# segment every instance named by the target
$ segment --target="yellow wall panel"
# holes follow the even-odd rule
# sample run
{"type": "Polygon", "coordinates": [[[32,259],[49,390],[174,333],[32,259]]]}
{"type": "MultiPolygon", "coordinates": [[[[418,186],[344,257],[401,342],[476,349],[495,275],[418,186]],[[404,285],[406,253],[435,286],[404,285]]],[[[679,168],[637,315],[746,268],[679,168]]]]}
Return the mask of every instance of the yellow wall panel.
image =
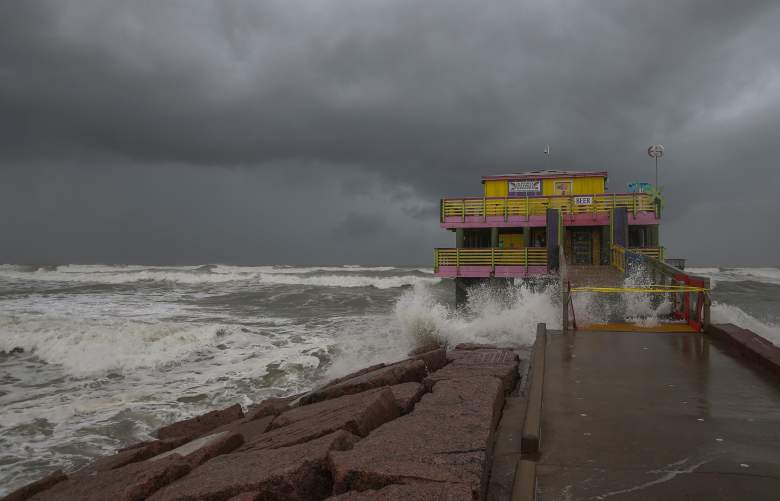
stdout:
{"type": "MultiPolygon", "coordinates": [[[[567,195],[577,195],[600,194],[605,193],[605,178],[596,176],[592,177],[558,178],[542,179],[542,195],[547,196],[563,194],[561,188],[568,187],[565,191],[567,195]],[[568,183],[568,185],[561,186],[561,183],[568,183]]],[[[484,196],[489,197],[508,197],[508,182],[505,178],[504,180],[484,180],[484,196]]]]}
{"type": "Polygon", "coordinates": [[[508,196],[508,180],[486,180],[484,183],[484,196],[489,197],[504,197],[508,196]]]}
{"type": "Polygon", "coordinates": [[[574,194],[600,194],[605,192],[604,179],[603,177],[583,177],[583,178],[574,178],[574,194]]]}
{"type": "Polygon", "coordinates": [[[567,183],[570,188],[566,193],[570,195],[577,195],[600,194],[605,193],[605,185],[603,177],[582,177],[580,178],[552,178],[543,180],[543,195],[547,196],[558,195],[562,194],[561,183],[567,183]]]}

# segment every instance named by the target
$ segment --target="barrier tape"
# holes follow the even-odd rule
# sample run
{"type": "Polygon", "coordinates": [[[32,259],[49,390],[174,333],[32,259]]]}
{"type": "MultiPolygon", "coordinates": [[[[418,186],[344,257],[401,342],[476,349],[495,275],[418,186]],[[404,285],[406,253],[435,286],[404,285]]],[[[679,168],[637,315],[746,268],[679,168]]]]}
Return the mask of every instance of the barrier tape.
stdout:
{"type": "Polygon", "coordinates": [[[636,293],[672,293],[695,292],[707,292],[711,289],[684,285],[648,285],[646,286],[624,287],[591,287],[587,286],[571,288],[571,292],[586,292],[609,293],[631,292],[636,293]]]}

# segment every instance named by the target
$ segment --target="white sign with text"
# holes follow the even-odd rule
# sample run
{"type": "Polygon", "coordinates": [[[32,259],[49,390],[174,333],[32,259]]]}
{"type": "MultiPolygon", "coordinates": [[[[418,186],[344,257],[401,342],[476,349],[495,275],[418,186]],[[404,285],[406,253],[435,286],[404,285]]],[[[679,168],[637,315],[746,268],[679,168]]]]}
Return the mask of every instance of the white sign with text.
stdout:
{"type": "Polygon", "coordinates": [[[574,200],[577,205],[591,205],[593,202],[593,197],[591,196],[576,196],[575,195],[574,200]]]}
{"type": "Polygon", "coordinates": [[[541,180],[523,180],[521,181],[509,181],[508,185],[508,190],[510,194],[523,193],[541,193],[541,180]]]}

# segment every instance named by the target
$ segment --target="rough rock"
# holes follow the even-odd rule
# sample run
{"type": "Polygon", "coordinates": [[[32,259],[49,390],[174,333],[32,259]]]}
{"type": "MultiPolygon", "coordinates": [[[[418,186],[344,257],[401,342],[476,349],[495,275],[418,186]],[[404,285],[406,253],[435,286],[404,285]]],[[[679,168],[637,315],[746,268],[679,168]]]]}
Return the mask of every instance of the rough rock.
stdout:
{"type": "Polygon", "coordinates": [[[159,461],[176,454],[182,457],[194,468],[218,455],[230,453],[244,443],[244,438],[239,434],[226,431],[220,432],[201,437],[174,449],[159,455],[150,459],[150,461],[159,461]]]}
{"type": "Polygon", "coordinates": [[[212,411],[202,415],[168,425],[159,429],[157,433],[158,438],[162,440],[177,437],[187,437],[191,439],[207,433],[218,427],[244,417],[243,412],[239,403],[224,409],[212,411]]]}
{"type": "Polygon", "coordinates": [[[305,405],[325,400],[362,392],[367,390],[384,386],[389,386],[409,382],[420,382],[426,375],[426,363],[421,360],[407,360],[391,365],[381,367],[341,381],[336,384],[326,386],[310,393],[301,399],[301,403],[305,405]]]}
{"type": "Polygon", "coordinates": [[[425,392],[425,388],[422,384],[413,382],[391,386],[390,389],[400,410],[401,414],[406,414],[411,411],[416,403],[418,402],[425,392]]]}
{"type": "Polygon", "coordinates": [[[161,440],[151,440],[132,444],[124,448],[119,449],[116,453],[119,453],[135,449],[150,447],[154,449],[160,448],[162,453],[163,452],[179,446],[187,442],[186,437],[176,437],[171,439],[161,440]]]}
{"type": "Polygon", "coordinates": [[[331,450],[347,450],[358,438],[346,431],[339,431],[309,442],[289,447],[272,450],[254,451],[219,456],[205,463],[194,472],[157,492],[150,499],[156,501],[190,500],[197,499],[225,499],[245,493],[248,497],[257,494],[254,499],[275,499],[315,501],[323,499],[331,494],[332,480],[328,465],[328,455],[331,450]]]}
{"type": "Polygon", "coordinates": [[[381,390],[346,396],[295,408],[276,417],[271,424],[271,429],[254,440],[244,445],[240,450],[275,449],[305,442],[341,429],[359,436],[366,436],[369,432],[382,424],[399,416],[400,412],[392,391],[386,388],[381,390]]]}
{"type": "Polygon", "coordinates": [[[297,399],[299,397],[297,396],[282,398],[269,398],[262,401],[260,403],[249,406],[246,415],[249,420],[253,420],[263,418],[269,416],[275,416],[284,412],[290,409],[290,403],[297,399]]]}
{"type": "Polygon", "coordinates": [[[326,383],[323,387],[333,386],[342,382],[362,375],[371,372],[378,370],[387,366],[385,363],[379,363],[358,370],[340,377],[333,379],[326,383]]]}
{"type": "Polygon", "coordinates": [[[520,357],[510,349],[486,348],[474,348],[472,349],[459,349],[453,350],[447,353],[448,361],[452,362],[465,359],[470,361],[470,363],[484,363],[488,362],[497,363],[506,363],[512,361],[517,361],[520,357]]]}
{"type": "Polygon", "coordinates": [[[509,391],[515,386],[517,379],[519,358],[512,350],[484,349],[474,350],[455,350],[447,354],[451,362],[440,370],[432,374],[425,379],[426,387],[431,388],[439,381],[450,379],[457,379],[484,376],[492,376],[501,379],[505,392],[509,391]]]}
{"type": "Polygon", "coordinates": [[[2,501],[25,501],[34,495],[50,488],[56,484],[66,480],[68,477],[60,470],[58,470],[53,473],[43,478],[28,484],[8,494],[2,498],[2,501]]]}
{"type": "Polygon", "coordinates": [[[106,471],[115,469],[133,463],[145,460],[169,451],[187,442],[187,437],[178,437],[170,439],[147,441],[135,445],[121,450],[115,454],[99,458],[92,463],[77,472],[77,475],[88,474],[97,471],[106,471]]]}
{"type": "Polygon", "coordinates": [[[503,389],[501,381],[494,377],[479,376],[474,378],[442,380],[435,385],[432,393],[424,395],[412,412],[376,429],[350,451],[332,453],[331,458],[334,475],[334,492],[341,493],[351,490],[381,489],[389,484],[402,483],[406,484],[422,481],[461,484],[469,488],[475,499],[484,497],[494,430],[503,401],[503,389]]]}
{"type": "Polygon", "coordinates": [[[472,490],[463,484],[459,484],[424,482],[415,483],[390,485],[379,490],[352,491],[328,498],[327,501],[395,501],[399,500],[412,501],[472,501],[472,490]]]}
{"type": "Polygon", "coordinates": [[[421,360],[425,363],[427,371],[430,373],[438,370],[444,367],[448,362],[446,350],[443,348],[439,348],[414,355],[409,359],[414,360],[421,360]]]}
{"type": "Polygon", "coordinates": [[[246,492],[232,497],[227,501],[261,501],[261,493],[256,491],[252,492],[246,492]]]}
{"type": "Polygon", "coordinates": [[[111,470],[83,475],[60,482],[29,499],[37,501],[104,501],[108,499],[112,501],[135,501],[144,499],[162,487],[187,474],[192,468],[179,456],[173,456],[162,461],[133,463],[123,467],[111,470]]]}
{"type": "Polygon", "coordinates": [[[250,442],[256,439],[270,428],[271,423],[275,419],[276,415],[271,415],[256,419],[252,419],[252,415],[227,424],[213,430],[212,433],[217,433],[225,431],[242,435],[244,443],[250,442]]]}
{"type": "Polygon", "coordinates": [[[496,345],[475,343],[460,343],[454,347],[454,351],[474,350],[489,349],[500,349],[496,345]]]}

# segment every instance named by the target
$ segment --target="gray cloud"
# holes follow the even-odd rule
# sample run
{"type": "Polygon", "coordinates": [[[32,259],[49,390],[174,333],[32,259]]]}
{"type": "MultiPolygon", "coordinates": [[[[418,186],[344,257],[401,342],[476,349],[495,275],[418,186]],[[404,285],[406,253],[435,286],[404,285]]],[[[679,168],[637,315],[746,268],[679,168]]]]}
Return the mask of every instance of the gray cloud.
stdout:
{"type": "Polygon", "coordinates": [[[558,1],[476,3],[469,1],[149,2],[29,1],[0,3],[0,212],[0,261],[265,262],[428,262],[431,246],[448,242],[451,237],[438,229],[436,210],[440,196],[478,193],[480,174],[543,168],[542,148],[546,141],[554,145],[550,168],[610,170],[613,191],[634,179],[652,179],[652,164],[643,151],[653,141],[667,146],[661,177],[669,201],[664,232],[670,250],[707,264],[778,264],[774,251],[780,238],[767,230],[758,239],[745,230],[745,220],[769,229],[780,210],[774,136],[780,125],[780,6],[771,1],[722,1],[598,2],[597,6],[558,1]],[[347,249],[329,234],[341,228],[367,227],[373,217],[375,245],[347,249]]]}

